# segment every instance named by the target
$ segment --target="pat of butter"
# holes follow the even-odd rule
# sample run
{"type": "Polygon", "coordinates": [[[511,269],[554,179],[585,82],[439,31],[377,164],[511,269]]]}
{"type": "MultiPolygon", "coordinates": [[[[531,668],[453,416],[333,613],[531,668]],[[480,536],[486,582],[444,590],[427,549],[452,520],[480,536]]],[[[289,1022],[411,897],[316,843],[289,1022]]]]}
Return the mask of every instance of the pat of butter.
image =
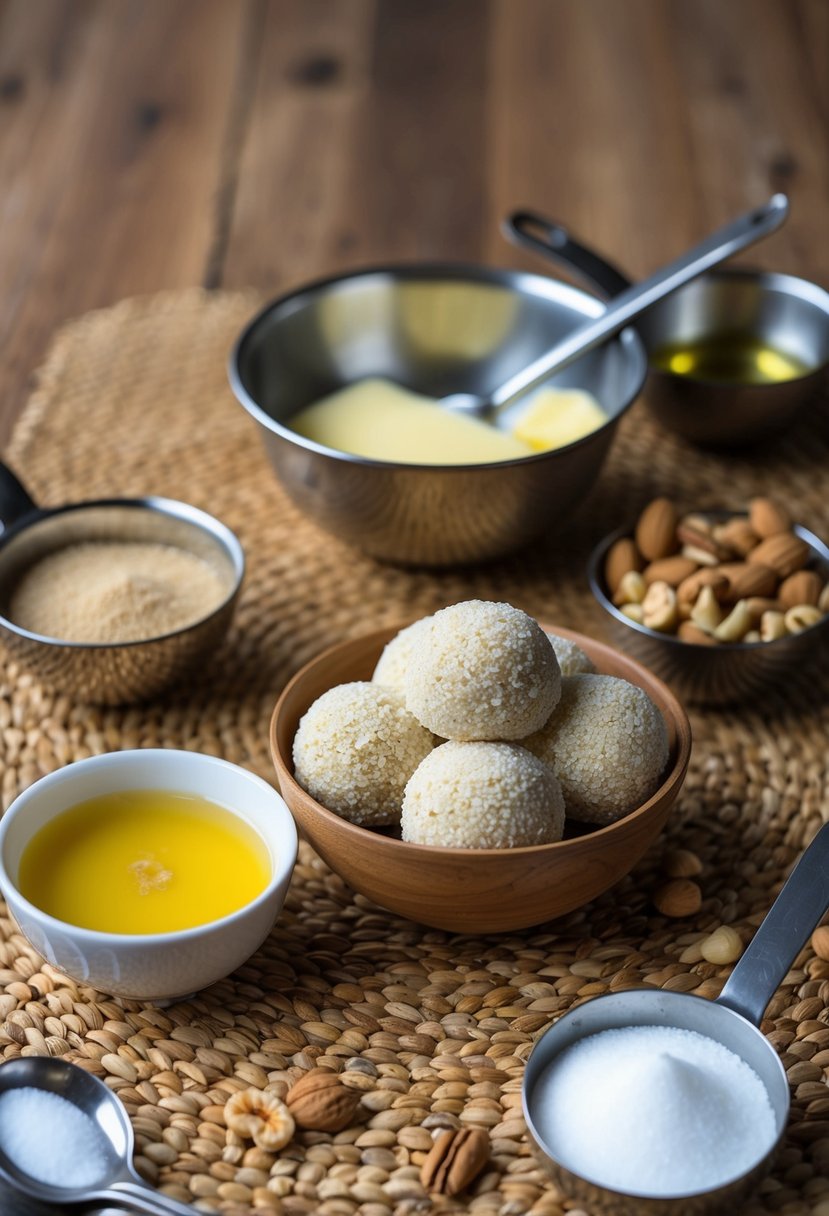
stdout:
{"type": "Polygon", "coordinates": [[[543,451],[565,446],[596,430],[608,421],[608,417],[593,396],[585,391],[576,389],[558,390],[544,387],[535,394],[525,410],[513,424],[513,434],[534,451],[543,451]]]}
{"type": "Polygon", "coordinates": [[[369,378],[349,385],[302,410],[288,421],[291,429],[316,443],[341,451],[378,460],[412,464],[446,465],[487,463],[526,457],[534,451],[522,438],[499,430],[485,421],[445,409],[433,399],[407,390],[381,378],[369,378]]]}

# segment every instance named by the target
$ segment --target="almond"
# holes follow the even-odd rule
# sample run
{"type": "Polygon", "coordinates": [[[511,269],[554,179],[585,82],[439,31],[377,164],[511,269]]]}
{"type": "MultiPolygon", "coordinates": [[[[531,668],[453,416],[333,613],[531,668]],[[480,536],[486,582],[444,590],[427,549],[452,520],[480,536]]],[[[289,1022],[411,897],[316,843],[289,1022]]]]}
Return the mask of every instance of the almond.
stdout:
{"type": "Polygon", "coordinates": [[[285,1101],[289,1111],[298,1126],[305,1129],[332,1132],[342,1131],[351,1123],[360,1101],[359,1092],[343,1085],[338,1076],[328,1069],[318,1068],[308,1072],[296,1082],[288,1092],[285,1101]]]}
{"type": "Polygon", "coordinates": [[[688,878],[677,878],[665,882],[654,892],[653,899],[654,906],[662,915],[673,918],[685,918],[693,915],[700,910],[702,899],[701,890],[697,883],[688,878]]]}
{"type": "Polygon", "coordinates": [[[720,572],[719,568],[706,568],[698,570],[680,583],[677,589],[678,600],[683,603],[695,603],[703,586],[710,586],[718,599],[723,598],[728,589],[728,578],[720,572]]]}
{"type": "Polygon", "coordinates": [[[696,853],[684,848],[675,848],[667,851],[663,859],[662,870],[668,878],[690,878],[699,875],[703,868],[701,860],[696,853]]]}
{"type": "Polygon", "coordinates": [[[784,610],[802,604],[818,605],[822,587],[821,579],[813,570],[800,570],[785,578],[776,592],[784,610]]]}
{"type": "Polygon", "coordinates": [[[675,588],[685,579],[695,572],[698,567],[697,563],[680,555],[672,555],[649,563],[642,572],[645,583],[649,585],[656,581],[663,581],[675,588]]]}
{"type": "Polygon", "coordinates": [[[694,644],[712,646],[717,644],[716,639],[714,637],[698,627],[692,620],[683,620],[678,629],[677,635],[683,642],[694,644]]]}
{"type": "Polygon", "coordinates": [[[486,1165],[489,1155],[489,1137],[486,1131],[477,1127],[456,1129],[446,1129],[438,1135],[421,1166],[421,1182],[426,1191],[453,1196],[465,1190],[486,1165]]]}
{"type": "Polygon", "coordinates": [[[759,542],[759,538],[752,528],[748,520],[738,516],[730,519],[724,523],[716,526],[713,531],[714,539],[721,545],[741,557],[745,557],[759,542]]]}
{"type": "Polygon", "coordinates": [[[656,498],[649,503],[640,515],[635,531],[636,544],[640,553],[650,562],[670,555],[677,550],[677,531],[678,515],[674,504],[666,498],[656,498]]]}
{"type": "Polygon", "coordinates": [[[804,566],[809,557],[809,546],[792,532],[779,532],[763,540],[748,556],[748,563],[768,566],[775,570],[780,578],[784,579],[804,566]]]}
{"type": "Polygon", "coordinates": [[[811,946],[815,954],[824,961],[829,961],[829,925],[822,925],[815,929],[811,936],[811,946]]]}
{"type": "Polygon", "coordinates": [[[631,571],[641,571],[643,563],[640,555],[632,538],[622,537],[612,544],[606,556],[604,573],[606,583],[612,595],[616,592],[621,581],[625,574],[631,571]]]}
{"type": "Polygon", "coordinates": [[[759,497],[751,500],[749,507],[749,522],[752,529],[761,540],[779,533],[791,530],[792,522],[787,512],[777,504],[764,497],[759,497]]]}
{"type": "Polygon", "coordinates": [[[756,626],[766,612],[780,612],[781,608],[781,604],[778,600],[766,597],[748,597],[745,602],[753,623],[756,626]]]}
{"type": "Polygon", "coordinates": [[[778,584],[778,576],[773,568],[750,560],[745,562],[721,564],[718,569],[728,580],[728,589],[723,598],[727,603],[750,597],[772,597],[778,584]]]}

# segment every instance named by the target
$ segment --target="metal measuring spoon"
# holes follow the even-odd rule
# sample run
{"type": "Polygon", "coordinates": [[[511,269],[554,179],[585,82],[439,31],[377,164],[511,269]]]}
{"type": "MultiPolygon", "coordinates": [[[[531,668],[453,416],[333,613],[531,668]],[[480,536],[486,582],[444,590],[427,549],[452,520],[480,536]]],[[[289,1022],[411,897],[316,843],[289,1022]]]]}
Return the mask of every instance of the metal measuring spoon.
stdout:
{"type": "MultiPolygon", "coordinates": [[[[22,1171],[7,1154],[0,1140],[0,1183],[4,1183],[32,1200],[60,1205],[80,1203],[123,1208],[149,1216],[194,1216],[192,1208],[154,1190],[141,1180],[132,1165],[134,1142],[131,1124],[122,1103],[101,1081],[77,1066],[59,1058],[27,1057],[9,1061],[0,1066],[0,1094],[16,1088],[34,1088],[57,1095],[74,1105],[91,1119],[99,1133],[100,1149],[104,1163],[100,1178],[92,1185],[79,1186],[47,1184],[22,1171]]],[[[43,1126],[44,1152],[49,1153],[48,1126],[43,1126]]]]}
{"type": "Polygon", "coordinates": [[[564,1191],[597,1212],[623,1216],[698,1216],[735,1204],[767,1173],[784,1133],[790,1105],[789,1084],[778,1054],[758,1028],[766,1007],[796,955],[829,906],[829,823],[821,828],[801,858],[716,1001],[665,990],[637,990],[600,996],[569,1012],[537,1040],[527,1065],[522,1090],[524,1116],[539,1159],[564,1191]],[[751,1169],[720,1186],[699,1192],[668,1196],[643,1196],[615,1191],[570,1169],[565,1161],[557,1160],[541,1135],[534,1117],[538,1105],[534,1091],[540,1076],[555,1057],[577,1041],[605,1030],[635,1026],[665,1026],[694,1031],[730,1049],[754,1070],[766,1088],[775,1120],[775,1141],[751,1169]]]}
{"type": "Polygon", "coordinates": [[[444,408],[483,417],[490,417],[501,412],[516,399],[536,387],[623,328],[660,300],[703,273],[777,229],[787,217],[789,206],[785,194],[775,194],[767,203],[744,214],[719,230],[658,272],[639,283],[629,286],[612,300],[602,315],[579,327],[548,351],[484,397],[473,393],[455,393],[439,399],[444,408]]]}

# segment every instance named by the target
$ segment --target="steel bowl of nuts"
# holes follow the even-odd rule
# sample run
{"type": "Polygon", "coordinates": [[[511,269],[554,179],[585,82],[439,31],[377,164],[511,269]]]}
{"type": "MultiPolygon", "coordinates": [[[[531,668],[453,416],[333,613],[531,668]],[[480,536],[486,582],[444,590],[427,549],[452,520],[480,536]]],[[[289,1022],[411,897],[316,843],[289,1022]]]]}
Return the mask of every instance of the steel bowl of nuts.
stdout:
{"type": "Polygon", "coordinates": [[[645,507],[634,526],[609,534],[592,553],[587,569],[591,590],[608,615],[614,640],[677,689],[686,700],[716,704],[738,703],[783,680],[800,678],[820,661],[829,637],[829,546],[793,519],[782,505],[765,497],[752,499],[746,511],[696,510],[684,513],[668,498],[657,498],[645,507]]]}

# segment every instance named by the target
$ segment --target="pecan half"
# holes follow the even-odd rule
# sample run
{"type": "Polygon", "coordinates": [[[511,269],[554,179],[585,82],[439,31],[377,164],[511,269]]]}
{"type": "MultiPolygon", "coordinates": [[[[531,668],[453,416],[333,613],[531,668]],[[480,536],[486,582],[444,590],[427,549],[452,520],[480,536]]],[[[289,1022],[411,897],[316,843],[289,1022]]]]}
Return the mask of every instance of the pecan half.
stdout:
{"type": "Polygon", "coordinates": [[[437,1137],[421,1168],[421,1182],[428,1191],[453,1196],[464,1190],[484,1168],[489,1156],[489,1135],[481,1128],[464,1128],[457,1130],[446,1130],[437,1137]]]}

